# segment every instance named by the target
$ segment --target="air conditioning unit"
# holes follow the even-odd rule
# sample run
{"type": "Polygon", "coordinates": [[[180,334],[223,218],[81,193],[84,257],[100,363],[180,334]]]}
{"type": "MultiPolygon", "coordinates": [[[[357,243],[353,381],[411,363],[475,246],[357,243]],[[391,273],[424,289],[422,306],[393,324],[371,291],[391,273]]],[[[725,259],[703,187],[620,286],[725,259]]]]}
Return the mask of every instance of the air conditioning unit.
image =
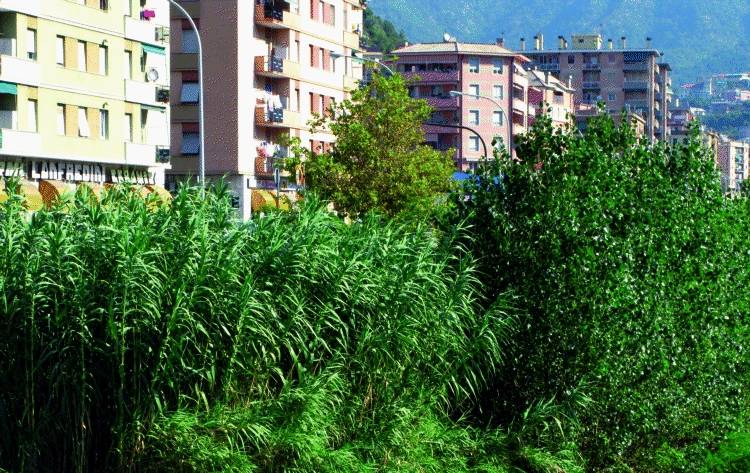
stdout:
{"type": "Polygon", "coordinates": [[[170,35],[170,32],[169,27],[165,26],[160,26],[155,29],[155,37],[156,41],[165,42],[169,39],[170,35]]]}
{"type": "Polygon", "coordinates": [[[156,162],[158,163],[162,163],[166,164],[170,162],[170,149],[167,147],[157,147],[156,152],[156,162]]]}
{"type": "Polygon", "coordinates": [[[157,88],[156,89],[155,96],[155,100],[158,102],[163,103],[167,103],[169,102],[170,94],[170,90],[167,88],[159,87],[157,88]]]}

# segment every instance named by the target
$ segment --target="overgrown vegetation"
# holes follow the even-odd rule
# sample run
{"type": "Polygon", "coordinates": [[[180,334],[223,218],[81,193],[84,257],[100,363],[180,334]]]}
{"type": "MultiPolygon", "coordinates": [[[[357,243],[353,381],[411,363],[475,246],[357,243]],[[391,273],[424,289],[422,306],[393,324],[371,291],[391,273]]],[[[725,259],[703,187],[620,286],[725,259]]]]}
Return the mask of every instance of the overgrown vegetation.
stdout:
{"type": "MultiPolygon", "coordinates": [[[[592,470],[629,471],[699,471],[708,452],[733,431],[745,429],[748,409],[749,328],[750,297],[744,289],[750,281],[750,216],[747,198],[725,199],[713,161],[696,136],[686,145],[672,148],[637,140],[631,129],[616,129],[610,119],[602,116],[591,123],[585,136],[553,131],[548,119],[540,119],[529,135],[518,140],[519,163],[504,157],[482,168],[477,182],[468,181],[465,193],[456,198],[460,219],[468,219],[473,228],[472,252],[480,259],[483,279],[495,294],[511,291],[519,296],[523,318],[510,362],[490,390],[482,395],[486,409],[497,413],[498,419],[510,419],[537,398],[563,399],[584,382],[595,406],[585,411],[580,447],[592,470]]],[[[730,456],[747,458],[747,448],[730,456]]]]}
{"type": "Polygon", "coordinates": [[[361,47],[367,50],[388,53],[402,46],[407,40],[403,31],[397,30],[391,22],[380,17],[373,12],[372,8],[368,7],[363,10],[364,21],[364,30],[360,40],[361,47]]]}
{"type": "Polygon", "coordinates": [[[195,472],[300,471],[455,471],[502,472],[516,464],[540,464],[539,471],[577,463],[576,450],[557,442],[562,433],[548,427],[556,416],[571,426],[575,419],[561,419],[552,404],[534,408],[516,430],[488,430],[465,421],[461,415],[476,406],[477,395],[503,364],[505,351],[517,325],[502,296],[485,309],[472,258],[456,239],[439,236],[426,226],[403,225],[372,215],[351,226],[320,208],[312,196],[297,213],[273,213],[250,224],[236,223],[230,197],[221,188],[207,194],[204,202],[198,191],[183,189],[169,206],[158,206],[123,187],[111,190],[100,203],[83,193],[63,207],[28,216],[16,197],[0,207],[0,231],[2,235],[0,372],[0,467],[15,471],[172,471],[195,472]]]}

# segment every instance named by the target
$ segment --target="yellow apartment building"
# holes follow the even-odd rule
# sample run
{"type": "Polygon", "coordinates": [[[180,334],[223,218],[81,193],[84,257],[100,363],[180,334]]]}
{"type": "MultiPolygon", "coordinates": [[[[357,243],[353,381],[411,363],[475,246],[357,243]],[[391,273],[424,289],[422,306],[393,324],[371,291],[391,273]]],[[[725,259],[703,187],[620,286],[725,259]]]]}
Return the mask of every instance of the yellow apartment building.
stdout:
{"type": "Polygon", "coordinates": [[[33,194],[41,188],[41,193],[26,200],[36,202],[35,197],[48,199],[81,183],[95,186],[126,181],[152,188],[163,185],[165,172],[169,167],[169,8],[167,0],[0,0],[0,176],[18,176],[24,180],[24,193],[33,194]]]}

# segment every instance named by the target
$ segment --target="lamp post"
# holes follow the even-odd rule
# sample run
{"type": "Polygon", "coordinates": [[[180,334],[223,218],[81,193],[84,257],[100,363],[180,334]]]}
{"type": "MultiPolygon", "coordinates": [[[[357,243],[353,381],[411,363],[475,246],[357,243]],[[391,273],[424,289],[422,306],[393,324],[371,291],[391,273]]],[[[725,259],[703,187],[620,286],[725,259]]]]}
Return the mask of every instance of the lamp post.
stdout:
{"type": "MultiPolygon", "coordinates": [[[[481,135],[475,130],[469,127],[461,125],[448,124],[440,123],[425,122],[422,124],[433,126],[453,128],[460,129],[464,129],[469,131],[476,135],[480,141],[482,145],[484,153],[484,158],[487,159],[487,148],[486,143],[481,135]]],[[[463,159],[461,159],[459,165],[463,173],[463,159]]]]}
{"type": "Polygon", "coordinates": [[[192,18],[182,6],[174,0],[168,0],[175,8],[183,14],[195,32],[197,40],[198,52],[199,99],[199,137],[200,141],[199,156],[199,181],[202,191],[205,190],[205,137],[204,102],[205,98],[204,93],[203,58],[203,51],[201,38],[199,30],[192,18]]]}
{"type": "Polygon", "coordinates": [[[376,59],[371,59],[355,55],[345,55],[340,53],[333,52],[332,51],[330,55],[332,59],[345,58],[362,62],[370,62],[378,65],[388,71],[390,75],[394,75],[394,71],[390,67],[376,59]]]}
{"type": "Polygon", "coordinates": [[[510,153],[512,149],[512,143],[511,124],[508,116],[504,109],[502,104],[493,98],[488,96],[481,95],[477,95],[466,93],[454,90],[449,91],[449,95],[455,97],[462,96],[466,96],[475,98],[479,98],[483,99],[488,100],[498,106],[499,110],[502,114],[506,122],[506,126],[508,131],[507,147],[510,153]]]}

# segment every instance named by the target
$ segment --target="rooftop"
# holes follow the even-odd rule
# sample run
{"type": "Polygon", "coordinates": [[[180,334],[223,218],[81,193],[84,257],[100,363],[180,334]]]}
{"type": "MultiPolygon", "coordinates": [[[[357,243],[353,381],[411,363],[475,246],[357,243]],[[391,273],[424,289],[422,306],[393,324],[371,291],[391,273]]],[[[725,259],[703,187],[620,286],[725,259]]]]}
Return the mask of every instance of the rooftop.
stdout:
{"type": "Polygon", "coordinates": [[[528,62],[528,59],[522,56],[520,53],[512,51],[493,43],[463,43],[455,41],[442,41],[444,42],[424,43],[419,43],[402,47],[393,51],[393,54],[399,55],[422,54],[468,54],[488,56],[517,57],[528,62]]]}
{"type": "Polygon", "coordinates": [[[535,86],[550,86],[560,91],[569,92],[574,92],[574,89],[569,87],[551,74],[545,74],[545,72],[534,70],[529,70],[530,85],[535,86]]]}

